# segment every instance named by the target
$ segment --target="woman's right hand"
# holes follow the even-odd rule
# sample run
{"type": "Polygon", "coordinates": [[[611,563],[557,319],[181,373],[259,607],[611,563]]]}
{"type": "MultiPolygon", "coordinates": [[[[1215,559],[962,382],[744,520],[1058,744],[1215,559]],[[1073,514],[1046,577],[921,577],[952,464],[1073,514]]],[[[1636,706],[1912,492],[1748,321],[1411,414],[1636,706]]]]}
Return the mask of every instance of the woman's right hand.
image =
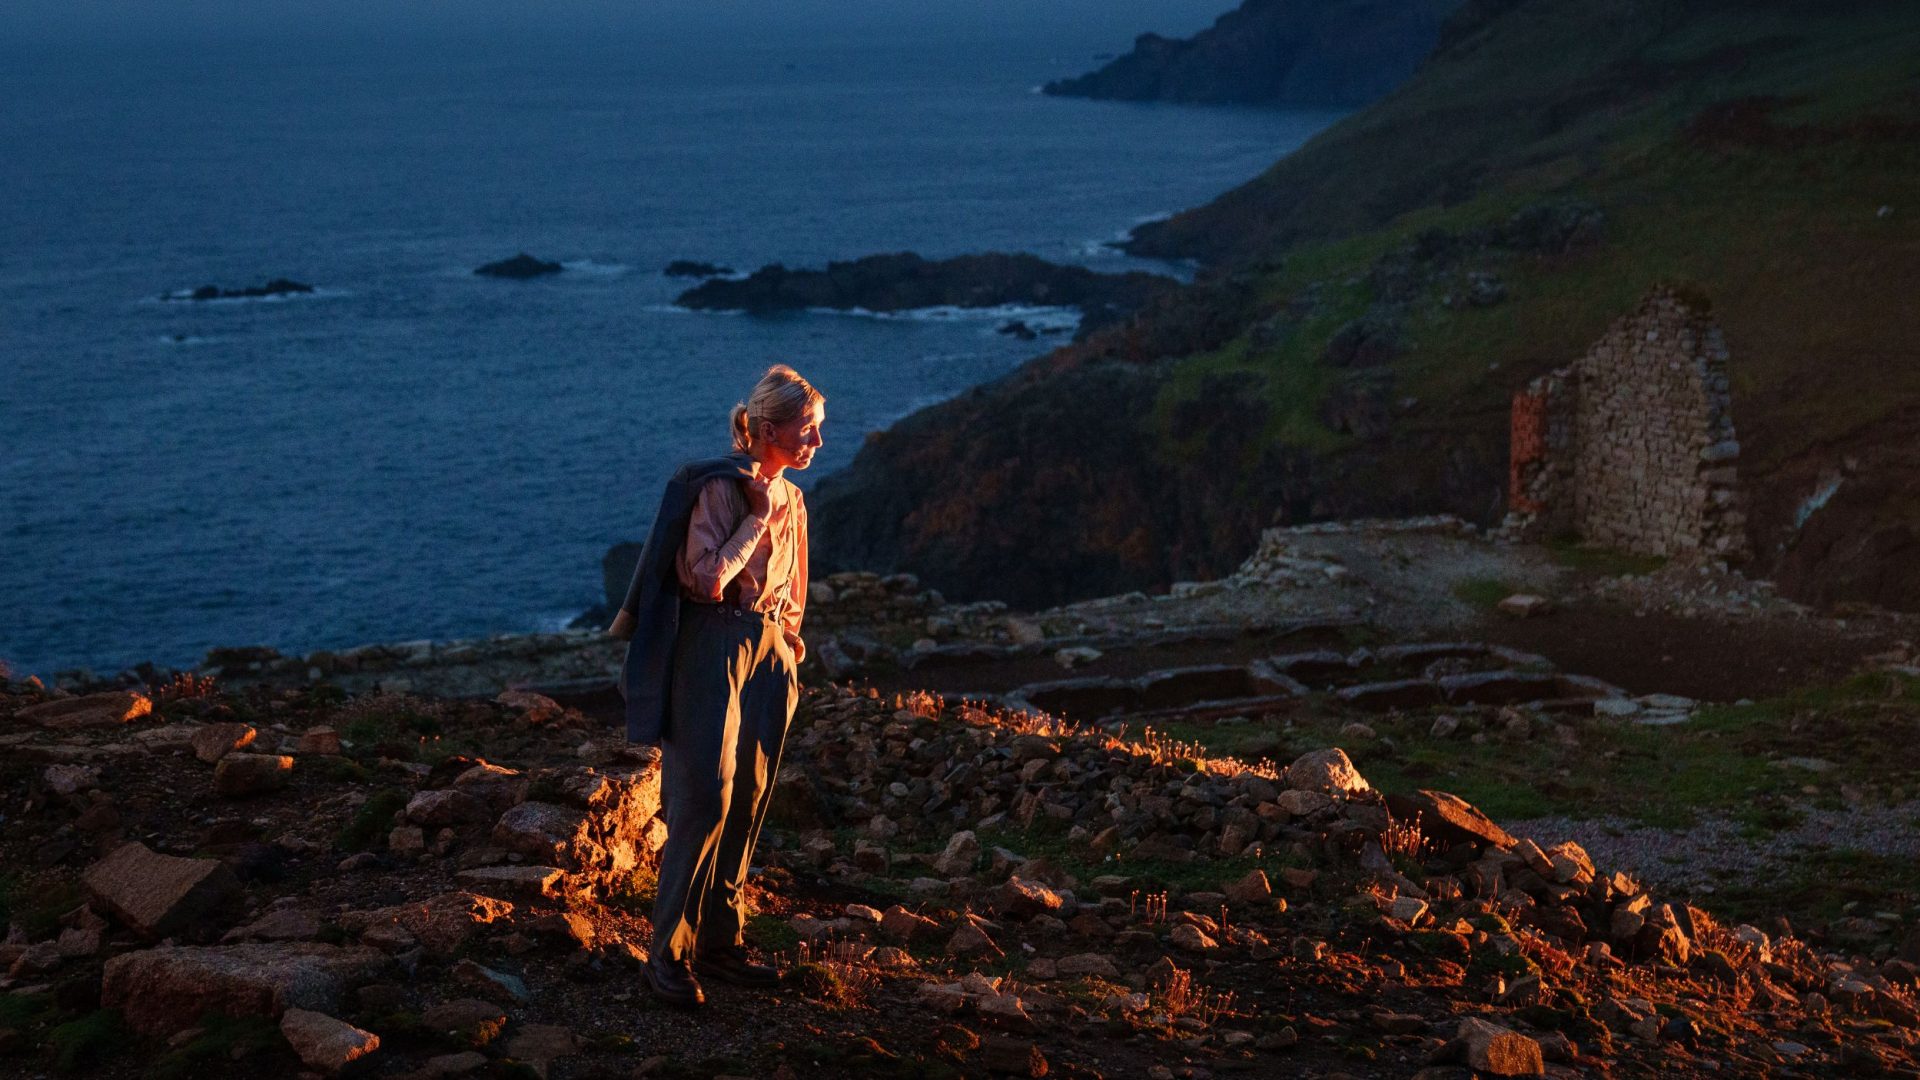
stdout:
{"type": "Polygon", "coordinates": [[[772,503],[770,492],[770,482],[766,479],[757,477],[747,481],[745,485],[745,494],[749,514],[765,521],[771,517],[772,503]]]}
{"type": "Polygon", "coordinates": [[[611,625],[606,632],[611,637],[622,640],[630,640],[637,625],[633,613],[623,608],[619,611],[611,625]]]}

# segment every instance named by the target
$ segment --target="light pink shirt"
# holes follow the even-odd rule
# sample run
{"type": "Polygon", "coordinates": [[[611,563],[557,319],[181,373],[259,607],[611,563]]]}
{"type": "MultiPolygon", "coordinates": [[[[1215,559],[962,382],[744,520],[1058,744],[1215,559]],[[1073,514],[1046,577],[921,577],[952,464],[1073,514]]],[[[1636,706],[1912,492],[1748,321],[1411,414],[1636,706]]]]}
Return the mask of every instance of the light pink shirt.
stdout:
{"type": "Polygon", "coordinates": [[[775,613],[798,662],[805,652],[799,633],[808,592],[808,541],[806,508],[800,490],[782,476],[768,485],[770,509],[765,519],[750,514],[738,481],[724,475],[708,481],[700,492],[690,519],[687,537],[676,561],[677,576],[687,596],[699,602],[717,603],[724,600],[755,611],[775,613]]]}

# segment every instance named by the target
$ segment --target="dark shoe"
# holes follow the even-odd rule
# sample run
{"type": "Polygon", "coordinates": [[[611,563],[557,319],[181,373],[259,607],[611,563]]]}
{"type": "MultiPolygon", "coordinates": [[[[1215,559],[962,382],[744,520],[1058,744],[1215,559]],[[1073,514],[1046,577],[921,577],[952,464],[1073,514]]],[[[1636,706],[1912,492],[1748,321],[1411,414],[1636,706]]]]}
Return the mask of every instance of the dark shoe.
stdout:
{"type": "Polygon", "coordinates": [[[780,977],[777,969],[772,966],[751,962],[744,947],[735,945],[710,949],[697,953],[694,962],[694,969],[702,975],[743,987],[768,988],[778,985],[780,977]]]}
{"type": "Polygon", "coordinates": [[[654,994],[670,1004],[690,1008],[702,1005],[705,1001],[704,993],[697,980],[684,962],[656,961],[650,960],[643,969],[648,985],[654,994]]]}

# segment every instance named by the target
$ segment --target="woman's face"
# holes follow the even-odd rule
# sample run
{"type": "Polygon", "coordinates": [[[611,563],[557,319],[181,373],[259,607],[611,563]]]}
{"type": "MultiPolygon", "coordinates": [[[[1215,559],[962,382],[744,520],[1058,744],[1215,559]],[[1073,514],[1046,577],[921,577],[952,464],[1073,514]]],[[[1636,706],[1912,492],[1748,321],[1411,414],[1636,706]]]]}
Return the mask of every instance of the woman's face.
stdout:
{"type": "Polygon", "coordinates": [[[824,403],[816,402],[809,411],[783,424],[763,421],[761,446],[765,447],[761,458],[767,465],[784,468],[804,470],[809,466],[814,454],[823,443],[824,403]]]}

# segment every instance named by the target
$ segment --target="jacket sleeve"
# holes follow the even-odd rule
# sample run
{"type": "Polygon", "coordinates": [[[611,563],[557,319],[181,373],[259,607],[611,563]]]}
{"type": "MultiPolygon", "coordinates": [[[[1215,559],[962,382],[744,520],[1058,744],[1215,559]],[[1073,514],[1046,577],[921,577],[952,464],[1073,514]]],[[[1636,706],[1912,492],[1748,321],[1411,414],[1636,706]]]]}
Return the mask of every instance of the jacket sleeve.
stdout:
{"type": "Polygon", "coordinates": [[[788,583],[789,594],[781,616],[782,630],[792,648],[796,664],[805,658],[805,645],[799,634],[809,593],[809,568],[808,517],[803,496],[795,486],[793,506],[794,570],[788,583]]]}
{"type": "Polygon", "coordinates": [[[728,503],[726,486],[733,482],[723,477],[708,481],[703,487],[693,510],[677,567],[680,579],[695,596],[710,602],[721,601],[726,586],[745,566],[768,528],[767,518],[749,513],[735,517],[737,512],[728,503]]]}

